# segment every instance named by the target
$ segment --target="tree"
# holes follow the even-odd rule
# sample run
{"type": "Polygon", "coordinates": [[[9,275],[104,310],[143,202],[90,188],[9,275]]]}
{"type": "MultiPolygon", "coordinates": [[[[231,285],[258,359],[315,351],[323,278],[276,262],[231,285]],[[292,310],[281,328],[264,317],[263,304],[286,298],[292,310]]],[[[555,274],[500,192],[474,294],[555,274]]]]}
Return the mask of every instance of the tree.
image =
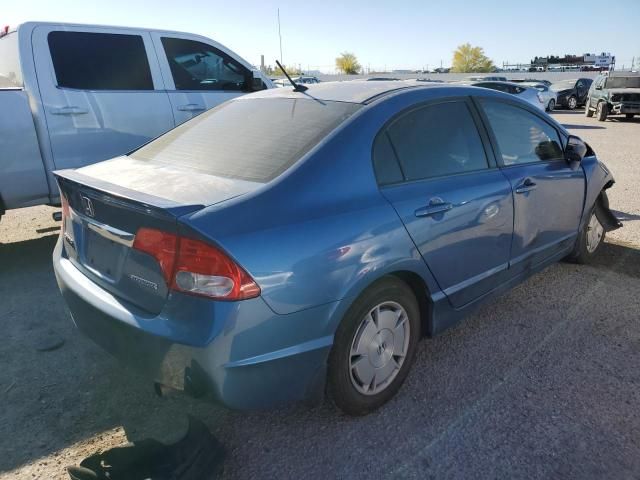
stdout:
{"type": "Polygon", "coordinates": [[[489,72],[493,71],[495,67],[491,59],[485,56],[483,49],[480,47],[473,47],[470,43],[466,43],[459,46],[454,53],[452,63],[452,72],[463,73],[476,73],[489,72]]]}
{"type": "Polygon", "coordinates": [[[356,57],[353,53],[348,52],[344,52],[335,60],[336,68],[346,74],[356,74],[362,69],[356,57]]]}

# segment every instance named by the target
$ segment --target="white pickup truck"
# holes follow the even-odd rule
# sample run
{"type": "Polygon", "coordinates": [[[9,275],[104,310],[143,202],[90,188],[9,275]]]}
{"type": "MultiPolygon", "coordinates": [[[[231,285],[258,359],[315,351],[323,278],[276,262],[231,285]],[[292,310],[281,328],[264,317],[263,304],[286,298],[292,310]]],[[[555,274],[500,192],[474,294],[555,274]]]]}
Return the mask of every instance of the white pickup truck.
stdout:
{"type": "Polygon", "coordinates": [[[248,92],[272,87],[272,82],[231,50],[208,38],[187,33],[131,28],[36,22],[28,22],[11,31],[0,31],[0,218],[6,210],[42,204],[59,204],[59,193],[51,172],[58,169],[75,168],[121,155],[134,149],[196,115],[227,100],[248,92]]]}

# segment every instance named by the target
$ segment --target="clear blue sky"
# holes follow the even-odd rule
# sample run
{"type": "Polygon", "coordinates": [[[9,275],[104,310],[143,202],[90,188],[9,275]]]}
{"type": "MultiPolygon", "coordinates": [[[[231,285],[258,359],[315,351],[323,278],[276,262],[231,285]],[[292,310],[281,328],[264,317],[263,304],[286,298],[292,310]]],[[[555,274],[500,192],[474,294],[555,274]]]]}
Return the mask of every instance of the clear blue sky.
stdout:
{"type": "Polygon", "coordinates": [[[557,0],[509,1],[357,0],[305,0],[270,2],[250,0],[216,2],[211,0],[101,0],[33,0],[7,1],[0,11],[0,23],[13,25],[28,20],[47,20],[171,29],[203,34],[223,43],[254,64],[259,64],[261,54],[265,54],[265,62],[271,64],[279,55],[276,8],[280,8],[284,63],[330,72],[334,70],[334,59],[342,50],[355,53],[363,66],[380,69],[436,67],[442,62],[447,67],[457,45],[467,42],[483,47],[487,55],[499,66],[503,61],[526,62],[536,56],[610,52],[617,56],[617,66],[630,65],[632,57],[640,58],[640,0],[557,0]]]}

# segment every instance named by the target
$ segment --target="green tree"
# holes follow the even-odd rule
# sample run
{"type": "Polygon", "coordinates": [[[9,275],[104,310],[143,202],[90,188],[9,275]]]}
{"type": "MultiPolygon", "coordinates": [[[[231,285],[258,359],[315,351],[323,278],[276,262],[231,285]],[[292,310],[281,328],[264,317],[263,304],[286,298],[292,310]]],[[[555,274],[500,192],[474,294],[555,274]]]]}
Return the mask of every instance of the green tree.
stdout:
{"type": "Polygon", "coordinates": [[[357,74],[362,69],[356,57],[353,53],[347,52],[343,52],[340,56],[336,58],[335,62],[336,64],[336,68],[346,74],[357,74]]]}
{"type": "Polygon", "coordinates": [[[478,73],[494,71],[495,67],[492,60],[485,56],[483,49],[480,47],[473,47],[470,43],[466,43],[459,46],[454,53],[452,63],[452,72],[461,73],[478,73]]]}

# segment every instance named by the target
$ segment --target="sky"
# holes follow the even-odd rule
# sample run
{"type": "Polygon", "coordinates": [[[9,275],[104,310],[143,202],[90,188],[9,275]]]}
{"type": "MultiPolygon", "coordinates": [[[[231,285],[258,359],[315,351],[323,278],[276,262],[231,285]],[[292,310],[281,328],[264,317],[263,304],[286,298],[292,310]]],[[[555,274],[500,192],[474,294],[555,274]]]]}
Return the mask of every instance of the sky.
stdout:
{"type": "Polygon", "coordinates": [[[372,70],[427,69],[450,65],[453,52],[458,45],[467,42],[481,47],[498,67],[505,63],[527,63],[536,56],[610,52],[616,56],[616,66],[630,65],[633,57],[640,64],[640,0],[547,0],[523,1],[343,0],[304,0],[271,2],[263,0],[218,1],[208,0],[159,0],[151,1],[129,0],[30,0],[21,2],[7,1],[0,11],[0,24],[14,26],[27,20],[41,20],[168,29],[200,34],[222,43],[256,66],[263,54],[266,65],[280,57],[277,15],[279,7],[282,39],[282,55],[285,65],[300,65],[303,70],[318,70],[328,73],[335,71],[335,58],[343,51],[353,52],[363,66],[372,70]]]}

